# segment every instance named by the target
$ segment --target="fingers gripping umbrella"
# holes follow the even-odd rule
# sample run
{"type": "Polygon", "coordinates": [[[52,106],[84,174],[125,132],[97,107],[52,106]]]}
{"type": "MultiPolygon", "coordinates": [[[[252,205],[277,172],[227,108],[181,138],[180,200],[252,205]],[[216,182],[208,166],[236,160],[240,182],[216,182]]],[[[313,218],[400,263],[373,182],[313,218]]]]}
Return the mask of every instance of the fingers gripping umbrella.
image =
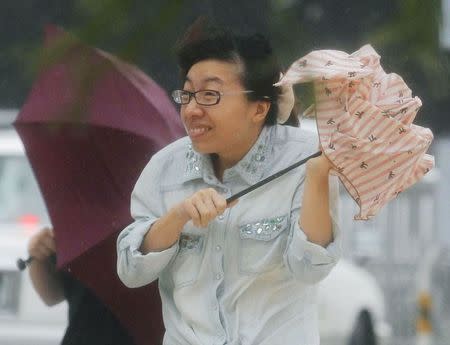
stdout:
{"type": "Polygon", "coordinates": [[[412,97],[412,93],[401,77],[393,73],[386,74],[380,65],[380,57],[369,44],[350,55],[342,51],[326,50],[314,51],[293,63],[278,85],[310,82],[314,82],[315,103],[314,107],[322,150],[334,165],[334,171],[340,178],[349,193],[359,206],[360,210],[355,219],[367,219],[375,215],[383,205],[416,182],[434,166],[434,158],[426,153],[433,138],[432,132],[428,129],[412,124],[421,104],[419,97],[412,97]]]}
{"type": "Polygon", "coordinates": [[[55,233],[57,249],[57,267],[69,271],[94,292],[116,315],[135,337],[137,344],[151,344],[152,339],[158,344],[163,331],[159,296],[155,284],[134,291],[124,287],[117,277],[115,244],[117,233],[132,221],[129,209],[130,195],[138,176],[153,153],[184,134],[178,114],[163,89],[136,67],[125,63],[108,53],[86,46],[69,35],[51,26],[47,31],[45,52],[51,59],[47,60],[14,124],[22,140],[45,201],[55,233]]]}

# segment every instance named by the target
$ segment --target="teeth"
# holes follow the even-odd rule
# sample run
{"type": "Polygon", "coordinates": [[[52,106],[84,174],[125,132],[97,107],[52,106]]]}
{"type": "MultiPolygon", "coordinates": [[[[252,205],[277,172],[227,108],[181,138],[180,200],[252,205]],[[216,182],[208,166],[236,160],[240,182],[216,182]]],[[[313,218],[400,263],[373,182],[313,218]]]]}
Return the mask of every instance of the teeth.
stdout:
{"type": "Polygon", "coordinates": [[[196,135],[201,134],[209,130],[207,129],[209,128],[203,127],[199,127],[195,128],[191,128],[190,131],[191,134],[196,135]]]}

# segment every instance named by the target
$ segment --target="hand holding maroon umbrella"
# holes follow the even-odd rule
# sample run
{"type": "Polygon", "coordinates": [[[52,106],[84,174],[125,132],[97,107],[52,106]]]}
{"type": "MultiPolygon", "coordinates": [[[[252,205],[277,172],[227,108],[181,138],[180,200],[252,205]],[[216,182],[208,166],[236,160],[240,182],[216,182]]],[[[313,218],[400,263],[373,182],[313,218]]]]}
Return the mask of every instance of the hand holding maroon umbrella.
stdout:
{"type": "Polygon", "coordinates": [[[139,345],[160,343],[163,332],[160,301],[156,283],[137,290],[131,290],[123,286],[116,275],[116,254],[115,243],[118,232],[133,221],[129,209],[130,195],[138,176],[153,153],[184,134],[178,114],[163,89],[136,67],[125,63],[112,55],[87,46],[68,34],[51,27],[47,30],[45,51],[51,59],[46,62],[14,124],[22,140],[45,201],[54,230],[57,249],[57,267],[69,271],[97,295],[129,330],[139,345]]]}

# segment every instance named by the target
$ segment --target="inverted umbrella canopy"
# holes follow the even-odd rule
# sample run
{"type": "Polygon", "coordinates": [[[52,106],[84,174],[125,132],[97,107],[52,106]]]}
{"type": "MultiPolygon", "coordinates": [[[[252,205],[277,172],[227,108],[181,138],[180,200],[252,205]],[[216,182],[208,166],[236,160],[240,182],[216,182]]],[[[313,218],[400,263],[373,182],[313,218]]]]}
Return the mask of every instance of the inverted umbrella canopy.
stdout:
{"type": "Polygon", "coordinates": [[[376,214],[382,206],[416,182],[434,166],[434,158],[426,153],[433,138],[431,130],[412,124],[421,104],[419,97],[412,97],[412,93],[401,77],[394,73],[386,74],[380,65],[380,57],[369,44],[352,54],[333,50],[315,50],[293,63],[277,85],[314,82],[315,103],[310,110],[315,111],[322,152],[333,162],[335,172],[340,178],[349,193],[359,206],[360,210],[355,219],[368,219],[376,214]]]}
{"type": "Polygon", "coordinates": [[[85,45],[71,36],[54,27],[48,27],[45,51],[50,58],[46,62],[14,124],[22,140],[45,201],[55,233],[57,252],[57,266],[70,272],[89,287],[114,313],[129,330],[138,344],[158,344],[163,333],[160,302],[156,284],[131,290],[123,286],[116,275],[116,254],[115,243],[118,232],[133,221],[129,209],[130,195],[136,181],[152,154],[185,133],[177,112],[163,89],[136,67],[128,64],[105,52],[85,45]]]}

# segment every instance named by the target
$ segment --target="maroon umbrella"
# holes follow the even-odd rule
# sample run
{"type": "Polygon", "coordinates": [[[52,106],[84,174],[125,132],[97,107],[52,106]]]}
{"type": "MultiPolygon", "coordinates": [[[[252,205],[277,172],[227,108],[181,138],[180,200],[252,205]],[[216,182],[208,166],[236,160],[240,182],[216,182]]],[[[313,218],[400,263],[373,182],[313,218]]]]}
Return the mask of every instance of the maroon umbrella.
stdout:
{"type": "Polygon", "coordinates": [[[54,27],[49,27],[46,34],[45,59],[41,72],[15,122],[15,126],[22,140],[45,201],[55,233],[57,252],[57,266],[70,272],[94,292],[113,312],[129,330],[139,345],[160,343],[163,332],[160,301],[156,284],[138,289],[129,289],[123,286],[116,275],[116,254],[115,243],[118,232],[133,221],[129,209],[131,191],[144,166],[155,152],[182,135],[184,131],[177,112],[163,89],[136,67],[125,63],[105,52],[86,46],[75,38],[54,27]]]}

